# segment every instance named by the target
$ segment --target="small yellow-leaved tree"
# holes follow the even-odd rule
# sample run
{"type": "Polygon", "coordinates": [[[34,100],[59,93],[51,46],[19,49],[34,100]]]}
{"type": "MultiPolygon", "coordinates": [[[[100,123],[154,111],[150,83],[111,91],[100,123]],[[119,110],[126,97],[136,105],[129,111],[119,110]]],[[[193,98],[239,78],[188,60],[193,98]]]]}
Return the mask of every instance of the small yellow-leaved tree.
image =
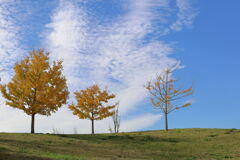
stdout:
{"type": "Polygon", "coordinates": [[[64,104],[66,104],[69,94],[65,78],[62,74],[63,67],[62,66],[62,61],[54,61],[52,66],[50,65],[49,60],[49,53],[42,50],[33,50],[28,57],[24,59],[19,63],[15,65],[14,70],[15,70],[15,74],[10,82],[6,85],[1,85],[0,87],[3,97],[7,99],[6,104],[12,107],[17,108],[23,110],[26,114],[31,115],[31,133],[35,133],[34,127],[35,115],[39,114],[48,116],[51,115],[51,112],[55,112],[64,104]]]}
{"type": "Polygon", "coordinates": [[[94,121],[97,120],[101,120],[108,117],[112,116],[115,112],[111,109],[114,109],[117,105],[118,104],[108,105],[109,100],[116,97],[115,96],[114,94],[109,94],[107,90],[101,90],[99,86],[97,85],[93,85],[84,90],[80,90],[79,92],[75,92],[75,97],[77,102],[76,106],[75,104],[69,105],[69,109],[73,111],[73,114],[78,116],[81,119],[87,119],[91,120],[92,130],[92,134],[94,134],[94,121]]]}
{"type": "Polygon", "coordinates": [[[153,81],[149,81],[145,87],[149,92],[152,96],[151,101],[154,107],[161,109],[165,117],[165,126],[166,132],[168,129],[168,114],[178,109],[187,107],[191,105],[191,102],[188,102],[182,105],[178,105],[174,102],[182,98],[189,96],[193,94],[193,89],[194,88],[190,87],[186,89],[183,89],[183,87],[178,87],[178,89],[175,85],[176,80],[172,79],[171,75],[173,71],[172,69],[166,69],[163,73],[162,75],[157,75],[156,79],[153,81]]]}

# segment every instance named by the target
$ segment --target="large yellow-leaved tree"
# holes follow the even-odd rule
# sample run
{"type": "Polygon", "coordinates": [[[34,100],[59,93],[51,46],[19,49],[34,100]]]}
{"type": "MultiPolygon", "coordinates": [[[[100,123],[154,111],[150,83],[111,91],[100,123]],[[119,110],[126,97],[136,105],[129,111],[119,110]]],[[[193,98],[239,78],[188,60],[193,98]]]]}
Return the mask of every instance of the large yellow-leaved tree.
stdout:
{"type": "Polygon", "coordinates": [[[67,103],[68,96],[69,94],[66,82],[66,78],[62,74],[63,69],[62,65],[62,61],[54,61],[52,65],[50,65],[49,58],[49,53],[39,49],[31,51],[29,56],[28,56],[19,63],[14,66],[15,74],[9,83],[5,85],[1,85],[0,87],[3,97],[6,98],[6,105],[23,110],[27,114],[31,116],[31,133],[35,133],[34,126],[35,117],[37,114],[41,115],[45,115],[49,116],[52,112],[56,112],[62,105],[67,103]]]}
{"type": "Polygon", "coordinates": [[[115,94],[111,94],[106,90],[101,90],[99,86],[97,85],[93,85],[84,90],[80,90],[79,92],[74,92],[77,103],[75,106],[75,104],[69,105],[69,109],[71,109],[72,110],[74,115],[76,115],[81,119],[87,119],[91,120],[92,130],[92,134],[94,134],[94,121],[97,120],[101,120],[108,117],[112,116],[114,114],[114,110],[111,109],[114,109],[117,105],[118,104],[108,105],[108,103],[110,99],[115,98],[115,94]]]}
{"type": "Polygon", "coordinates": [[[165,119],[165,130],[168,131],[168,114],[178,109],[187,107],[191,105],[191,102],[187,102],[182,104],[181,105],[176,103],[176,101],[193,94],[193,87],[190,87],[185,89],[182,87],[177,87],[176,84],[176,80],[172,79],[171,76],[174,70],[169,68],[168,67],[161,75],[157,75],[155,80],[151,81],[149,81],[145,87],[148,90],[152,97],[151,96],[151,101],[154,107],[161,110],[163,112],[165,119]]]}

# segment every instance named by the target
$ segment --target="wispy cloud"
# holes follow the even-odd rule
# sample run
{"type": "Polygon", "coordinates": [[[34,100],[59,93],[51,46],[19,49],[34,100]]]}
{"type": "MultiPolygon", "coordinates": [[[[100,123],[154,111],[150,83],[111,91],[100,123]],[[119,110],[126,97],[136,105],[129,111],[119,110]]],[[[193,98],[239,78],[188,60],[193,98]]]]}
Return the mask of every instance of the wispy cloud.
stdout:
{"type": "Polygon", "coordinates": [[[64,59],[64,64],[65,74],[67,75],[70,86],[79,85],[79,82],[82,83],[80,77],[84,77],[88,75],[88,71],[86,69],[90,66],[89,62],[91,57],[90,55],[84,55],[84,51],[88,40],[88,24],[87,26],[88,20],[86,14],[83,8],[77,6],[77,3],[72,1],[64,1],[60,1],[58,6],[55,10],[51,18],[52,22],[46,25],[47,30],[43,35],[47,35],[45,41],[45,46],[52,51],[51,57],[54,59],[64,59]],[[88,64],[87,67],[81,64],[88,64]]]}
{"type": "Polygon", "coordinates": [[[6,1],[0,1],[0,71],[1,69],[0,75],[3,82],[5,82],[10,79],[10,75],[14,64],[21,54],[22,52],[22,47],[20,47],[20,39],[19,34],[20,28],[17,24],[16,20],[13,15],[15,15],[17,11],[13,4],[14,4],[14,2],[9,0],[4,0],[6,1]]]}
{"type": "Polygon", "coordinates": [[[127,120],[123,121],[123,123],[121,127],[121,131],[124,132],[132,131],[136,131],[140,130],[145,129],[155,124],[157,122],[155,121],[161,120],[159,119],[163,116],[159,114],[145,114],[143,115],[139,115],[129,120],[127,120]]]}
{"type": "Polygon", "coordinates": [[[176,0],[176,4],[178,11],[177,16],[177,20],[172,24],[170,26],[166,31],[172,31],[170,30],[177,31],[181,31],[185,26],[189,26],[192,25],[193,21],[197,14],[196,10],[192,5],[194,1],[188,0],[176,0]]]}
{"type": "MultiPolygon", "coordinates": [[[[18,24],[18,22],[15,16],[17,13],[17,9],[15,5],[15,1],[13,0],[0,0],[0,71],[1,83],[5,83],[9,81],[12,75],[13,71],[13,67],[16,62],[23,56],[23,49],[21,46],[20,41],[21,37],[20,34],[21,28],[18,24]]],[[[14,132],[15,131],[21,130],[25,127],[21,126],[16,126],[16,121],[26,122],[25,121],[24,116],[19,116],[19,111],[15,112],[10,108],[5,106],[3,97],[0,96],[0,98],[1,126],[4,126],[2,131],[10,131],[14,132]]]]}

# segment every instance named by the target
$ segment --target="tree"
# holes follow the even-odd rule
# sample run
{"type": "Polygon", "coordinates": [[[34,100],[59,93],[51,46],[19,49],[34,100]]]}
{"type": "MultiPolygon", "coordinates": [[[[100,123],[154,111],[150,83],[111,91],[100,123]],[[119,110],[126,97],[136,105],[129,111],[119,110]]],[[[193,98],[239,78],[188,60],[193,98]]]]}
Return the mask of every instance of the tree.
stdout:
{"type": "Polygon", "coordinates": [[[120,120],[119,109],[119,105],[118,105],[113,112],[114,112],[112,116],[113,124],[113,128],[109,127],[109,130],[112,134],[114,132],[115,133],[119,133],[120,127],[120,120]]]}
{"type": "Polygon", "coordinates": [[[62,74],[63,67],[62,66],[62,61],[54,61],[52,66],[50,66],[49,59],[49,53],[39,49],[31,51],[29,56],[24,59],[19,63],[15,65],[14,70],[15,70],[15,74],[11,80],[7,85],[1,85],[0,87],[3,97],[7,99],[6,105],[23,110],[27,114],[31,116],[31,133],[35,133],[34,126],[35,116],[38,114],[43,115],[50,116],[52,112],[56,112],[63,104],[66,104],[69,94],[65,78],[62,74]]]}
{"type": "Polygon", "coordinates": [[[114,131],[115,133],[119,133],[120,125],[120,119],[119,112],[119,108],[117,107],[114,111],[114,115],[113,113],[112,118],[114,126],[114,131]]]}
{"type": "Polygon", "coordinates": [[[162,75],[157,75],[155,80],[153,81],[149,81],[145,87],[149,92],[152,96],[151,101],[154,107],[158,108],[159,109],[164,113],[165,119],[165,128],[167,132],[168,130],[168,114],[178,109],[187,107],[191,105],[191,102],[187,102],[182,105],[173,104],[173,102],[174,102],[185,97],[189,96],[193,94],[193,88],[191,87],[184,89],[181,87],[176,88],[175,85],[176,80],[172,79],[171,76],[174,70],[168,69],[166,69],[163,73],[162,75]]]}
{"type": "Polygon", "coordinates": [[[102,91],[98,85],[93,85],[84,90],[80,90],[79,92],[74,92],[77,102],[76,106],[75,104],[69,105],[69,109],[73,111],[73,114],[78,116],[81,119],[87,119],[91,120],[92,130],[92,134],[94,134],[94,121],[97,120],[101,120],[108,117],[112,116],[114,113],[113,109],[115,108],[117,104],[109,105],[107,105],[110,99],[115,98],[115,94],[109,94],[107,90],[102,91]]]}

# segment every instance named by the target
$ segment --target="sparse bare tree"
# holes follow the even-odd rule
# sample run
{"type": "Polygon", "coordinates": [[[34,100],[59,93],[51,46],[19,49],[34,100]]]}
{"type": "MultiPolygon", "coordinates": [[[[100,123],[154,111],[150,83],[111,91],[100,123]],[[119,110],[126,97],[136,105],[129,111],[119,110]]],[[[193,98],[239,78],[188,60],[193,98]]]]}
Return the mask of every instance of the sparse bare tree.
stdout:
{"type": "Polygon", "coordinates": [[[115,110],[113,116],[112,114],[112,118],[114,126],[114,133],[119,133],[120,127],[120,122],[119,107],[119,103],[118,106],[115,110]]]}
{"type": "Polygon", "coordinates": [[[109,126],[109,129],[108,129],[110,133],[113,133],[113,128],[112,130],[111,126],[109,126]]]}
{"type": "Polygon", "coordinates": [[[78,131],[76,127],[74,127],[73,130],[74,134],[78,134],[78,131]]]}
{"type": "Polygon", "coordinates": [[[52,128],[52,134],[64,134],[64,130],[63,130],[56,128],[52,128]]]}
{"type": "Polygon", "coordinates": [[[175,87],[175,82],[177,81],[173,79],[172,80],[171,75],[174,71],[174,69],[167,68],[161,75],[157,75],[155,80],[153,81],[149,81],[145,87],[149,92],[152,96],[151,101],[154,107],[158,108],[159,110],[160,108],[163,113],[165,118],[165,128],[167,132],[168,130],[168,114],[178,109],[187,107],[191,105],[191,102],[187,102],[181,105],[179,105],[175,103],[174,102],[185,97],[189,96],[193,94],[193,87],[190,87],[186,89],[183,89],[183,87],[175,87]]]}

